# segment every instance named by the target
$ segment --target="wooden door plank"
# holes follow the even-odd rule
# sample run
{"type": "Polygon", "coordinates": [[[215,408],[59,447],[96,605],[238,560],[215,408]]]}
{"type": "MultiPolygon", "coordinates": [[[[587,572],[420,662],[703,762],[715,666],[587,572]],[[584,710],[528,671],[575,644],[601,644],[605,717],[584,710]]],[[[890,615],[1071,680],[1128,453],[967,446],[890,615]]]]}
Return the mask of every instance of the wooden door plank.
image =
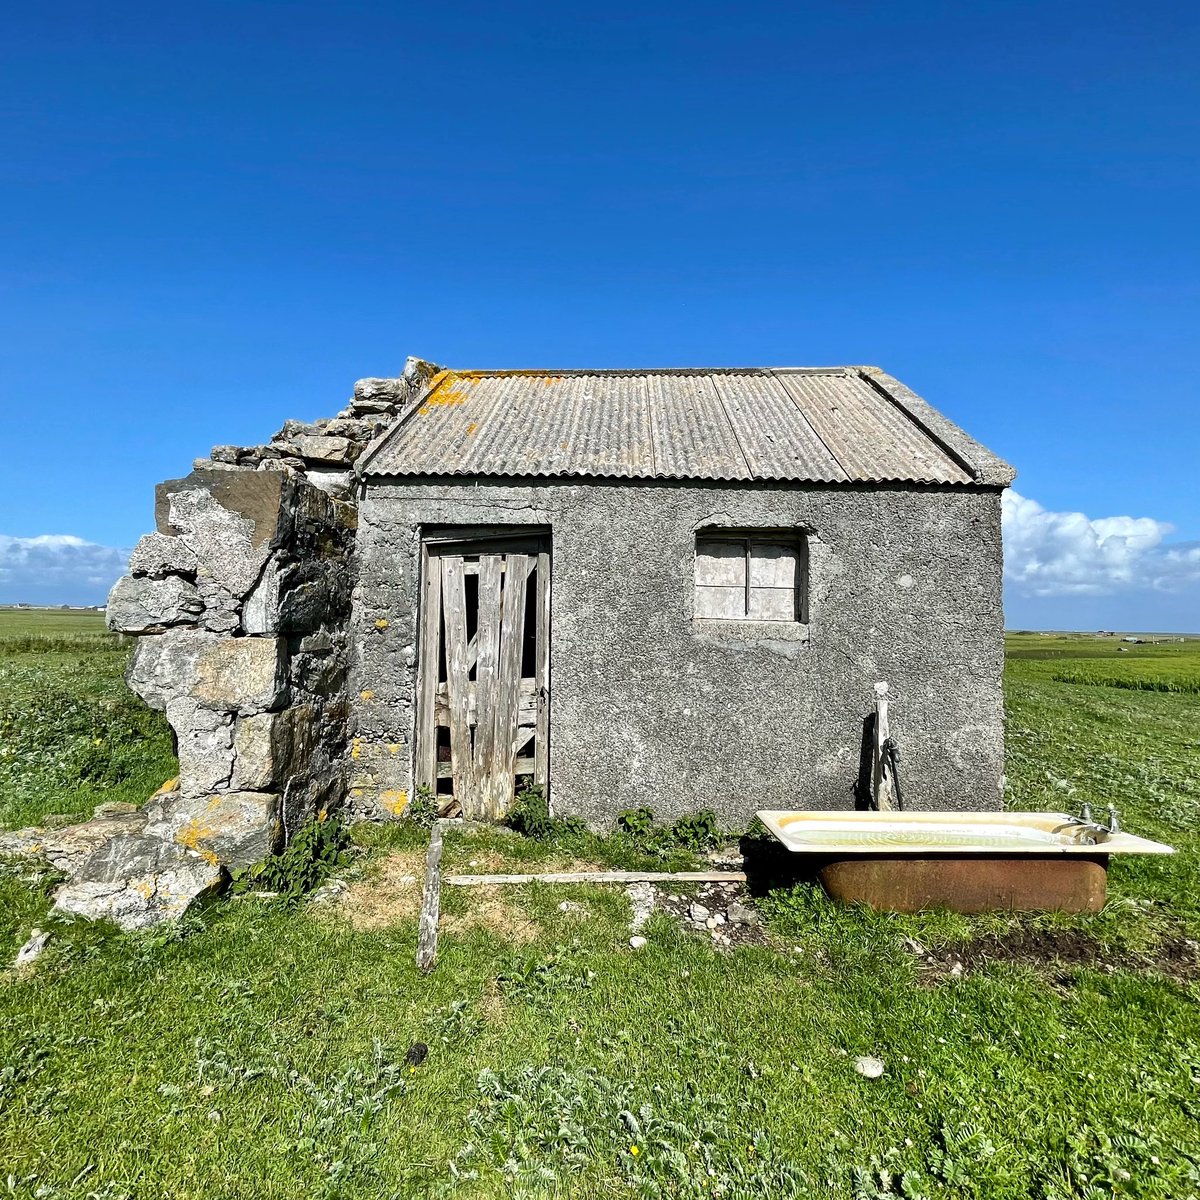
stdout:
{"type": "Polygon", "coordinates": [[[450,737],[453,789],[466,817],[478,818],[473,775],[473,753],[469,721],[468,677],[466,663],[467,634],[463,560],[460,556],[442,556],[442,602],[445,618],[448,697],[450,713],[450,737]]]}
{"type": "Polygon", "coordinates": [[[476,640],[478,649],[475,689],[475,722],[474,777],[481,807],[485,813],[493,810],[494,772],[497,737],[496,719],[501,625],[501,558],[497,555],[482,555],[479,560],[479,602],[476,640]]]}
{"type": "Polygon", "coordinates": [[[527,556],[519,554],[508,555],[502,598],[500,665],[497,690],[496,721],[496,748],[490,819],[500,819],[507,809],[515,790],[514,770],[515,746],[521,677],[521,659],[524,637],[524,619],[527,577],[527,556]]]}
{"type": "Polygon", "coordinates": [[[417,784],[436,787],[437,702],[441,628],[441,594],[442,586],[440,564],[437,558],[430,556],[427,547],[423,552],[424,581],[420,630],[420,656],[418,672],[417,737],[415,772],[417,784]]]}
{"type": "Polygon", "coordinates": [[[536,599],[535,679],[537,715],[534,754],[534,784],[541,787],[549,799],[550,664],[550,553],[546,548],[537,555],[536,599]]]}

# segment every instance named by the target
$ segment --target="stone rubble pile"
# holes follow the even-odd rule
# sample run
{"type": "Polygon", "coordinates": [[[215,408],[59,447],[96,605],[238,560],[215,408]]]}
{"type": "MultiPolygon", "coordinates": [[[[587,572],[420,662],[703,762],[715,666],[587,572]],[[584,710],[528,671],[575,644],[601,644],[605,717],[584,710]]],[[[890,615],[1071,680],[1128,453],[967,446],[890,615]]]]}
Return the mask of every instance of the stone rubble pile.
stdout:
{"type": "Polygon", "coordinates": [[[14,852],[39,851],[53,859],[55,844],[75,847],[55,864],[70,876],[55,899],[57,908],[135,928],[180,915],[192,899],[219,889],[228,875],[280,849],[306,818],[342,805],[348,738],[348,625],[353,582],[352,553],[357,526],[353,466],[371,440],[410,403],[437,368],[410,358],[401,378],[359,380],[350,403],[334,419],[309,423],[288,421],[269,444],[246,448],[219,445],[186,476],[157,486],[155,531],[142,538],[107,603],[108,626],[138,638],[128,675],[129,686],[151,706],[164,711],[174,733],[180,769],[176,786],[155,796],[141,813],[101,816],[71,830],[34,830],[6,836],[14,852]]]}

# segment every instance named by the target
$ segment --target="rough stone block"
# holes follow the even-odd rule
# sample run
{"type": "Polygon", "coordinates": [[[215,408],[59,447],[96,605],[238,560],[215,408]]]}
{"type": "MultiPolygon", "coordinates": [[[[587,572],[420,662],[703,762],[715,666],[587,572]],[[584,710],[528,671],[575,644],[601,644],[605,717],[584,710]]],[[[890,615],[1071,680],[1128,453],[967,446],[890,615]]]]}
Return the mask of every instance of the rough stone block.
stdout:
{"type": "Polygon", "coordinates": [[[344,500],[352,498],[355,482],[352,471],[335,469],[327,467],[323,468],[314,466],[306,471],[306,479],[311,485],[336,498],[344,500]]]}
{"type": "Polygon", "coordinates": [[[126,677],[129,687],[149,705],[162,711],[170,700],[188,695],[195,681],[196,663],[201,649],[217,641],[216,635],[196,631],[175,629],[158,635],[138,638],[126,677]]]}
{"type": "Polygon", "coordinates": [[[286,530],[291,487],[285,475],[279,471],[196,471],[186,478],[159,484],[156,493],[156,519],[160,533],[177,535],[197,557],[198,569],[240,599],[255,583],[274,544],[286,530]]]}
{"type": "Polygon", "coordinates": [[[350,406],[353,411],[367,413],[383,413],[402,403],[409,393],[408,384],[401,378],[365,378],[357,381],[354,386],[354,393],[350,406]]]}
{"type": "Polygon", "coordinates": [[[282,788],[289,781],[307,772],[313,747],[314,709],[308,705],[296,705],[279,713],[255,715],[239,718],[234,735],[235,757],[232,784],[235,788],[250,790],[269,790],[276,787],[282,788]]]}
{"type": "Polygon", "coordinates": [[[106,610],[106,623],[109,629],[131,633],[141,633],[182,624],[193,625],[204,609],[204,604],[193,584],[177,575],[159,579],[128,575],[117,581],[109,595],[106,610]]]}
{"type": "Polygon", "coordinates": [[[111,920],[127,930],[139,929],[182,916],[192,902],[219,891],[226,877],[219,863],[177,844],[144,834],[116,836],[94,851],[80,866],[74,878],[60,889],[55,899],[55,909],[94,919],[111,920]]]}
{"type": "Polygon", "coordinates": [[[92,820],[60,828],[32,827],[9,832],[0,832],[0,857],[31,857],[43,859],[59,870],[71,874],[98,849],[116,837],[140,832],[147,819],[144,812],[133,807],[132,811],[102,812],[98,809],[92,820]]]}
{"type": "Polygon", "coordinates": [[[212,632],[226,634],[236,632],[240,625],[239,601],[229,590],[205,575],[197,579],[197,591],[204,604],[204,610],[198,621],[200,627],[212,632]]]}
{"type": "Polygon", "coordinates": [[[226,638],[200,631],[175,630],[138,640],[127,677],[128,685],[151,706],[163,710],[172,699],[190,698],[207,707],[228,712],[259,712],[279,707],[286,692],[286,646],[278,638],[226,638]]]}
{"type": "Polygon", "coordinates": [[[266,713],[238,718],[233,744],[235,756],[231,783],[238,789],[261,790],[270,788],[275,781],[276,773],[276,758],[274,750],[274,729],[282,714],[266,713]]]}
{"type": "Polygon", "coordinates": [[[243,628],[249,633],[309,633],[336,617],[346,601],[340,581],[345,574],[344,565],[336,562],[304,561],[281,566],[273,561],[268,563],[258,584],[246,599],[241,616],[243,628]]]}
{"type": "Polygon", "coordinates": [[[281,639],[270,637],[217,638],[201,647],[196,659],[194,682],[188,693],[202,705],[227,711],[237,711],[245,714],[269,710],[279,706],[286,692],[286,646],[281,639]]]}
{"type": "Polygon", "coordinates": [[[180,790],[184,796],[206,795],[228,785],[233,768],[233,741],[232,718],[227,712],[220,712],[202,706],[188,696],[167,701],[166,716],[176,734],[180,790]]]}
{"type": "Polygon", "coordinates": [[[295,438],[294,442],[299,456],[318,462],[337,464],[347,464],[353,462],[361,451],[362,446],[345,437],[303,435],[295,438]]]}
{"type": "Polygon", "coordinates": [[[232,870],[243,870],[265,858],[279,847],[281,828],[279,821],[279,795],[271,793],[240,791],[207,797],[180,799],[164,807],[163,820],[147,823],[145,833],[199,854],[212,864],[223,864],[232,870]]]}
{"type": "Polygon", "coordinates": [[[130,561],[130,570],[132,574],[158,578],[169,575],[195,576],[198,566],[196,556],[179,538],[155,532],[142,537],[133,550],[130,561]]]}

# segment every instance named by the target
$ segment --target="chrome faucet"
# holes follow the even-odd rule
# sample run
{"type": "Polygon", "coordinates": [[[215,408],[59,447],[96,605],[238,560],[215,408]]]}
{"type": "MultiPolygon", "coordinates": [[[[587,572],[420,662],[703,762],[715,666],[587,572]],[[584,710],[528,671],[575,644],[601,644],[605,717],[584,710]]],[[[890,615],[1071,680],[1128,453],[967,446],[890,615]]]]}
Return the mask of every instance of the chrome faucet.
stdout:
{"type": "Polygon", "coordinates": [[[1119,814],[1115,806],[1109,805],[1107,809],[1108,817],[1108,831],[1110,835],[1119,833],[1122,830],[1119,822],[1119,814]]]}
{"type": "Polygon", "coordinates": [[[1110,822],[1107,826],[1095,820],[1089,803],[1085,801],[1081,803],[1078,816],[1072,818],[1076,827],[1087,834],[1093,843],[1107,840],[1111,835],[1119,830],[1119,826],[1115,824],[1115,810],[1109,807],[1110,822]]]}

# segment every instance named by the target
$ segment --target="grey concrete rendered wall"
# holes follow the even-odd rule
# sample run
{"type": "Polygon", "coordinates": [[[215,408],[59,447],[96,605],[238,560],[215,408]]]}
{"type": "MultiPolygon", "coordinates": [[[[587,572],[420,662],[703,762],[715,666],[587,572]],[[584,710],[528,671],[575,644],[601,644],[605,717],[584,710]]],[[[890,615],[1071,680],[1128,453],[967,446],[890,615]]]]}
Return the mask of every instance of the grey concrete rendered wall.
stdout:
{"type": "Polygon", "coordinates": [[[906,806],[927,809],[992,809],[1000,804],[1003,756],[1000,490],[995,489],[639,484],[615,482],[463,482],[369,480],[361,504],[352,618],[354,739],[350,807],[364,817],[398,814],[411,794],[420,537],[424,525],[541,525],[552,535],[551,800],[553,810],[605,827],[621,809],[646,803],[663,819],[709,807],[732,827],[762,808],[853,808],[866,717],[873,709],[873,684],[884,679],[892,686],[891,728],[901,747],[906,806]],[[721,527],[800,528],[810,539],[808,627],[698,622],[693,617],[696,531],[721,527]]]}

